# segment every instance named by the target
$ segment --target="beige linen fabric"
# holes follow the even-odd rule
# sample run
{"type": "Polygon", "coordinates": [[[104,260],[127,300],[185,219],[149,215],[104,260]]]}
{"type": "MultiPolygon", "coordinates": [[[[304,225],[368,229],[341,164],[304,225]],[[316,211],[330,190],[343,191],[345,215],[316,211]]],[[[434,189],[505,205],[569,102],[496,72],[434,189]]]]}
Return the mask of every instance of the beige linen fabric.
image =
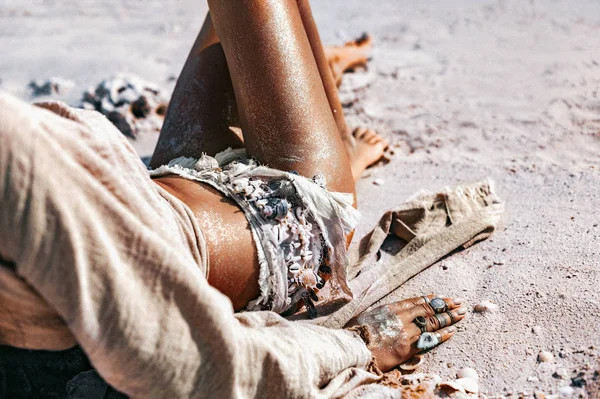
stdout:
{"type": "MultiPolygon", "coordinates": [[[[28,286],[36,292],[28,297],[44,306],[42,313],[54,308],[78,344],[82,347],[101,376],[118,390],[134,398],[237,397],[338,397],[362,383],[378,379],[364,370],[371,359],[371,354],[356,334],[342,330],[332,330],[304,323],[292,323],[271,312],[234,314],[230,301],[209,285],[205,276],[208,261],[204,238],[189,208],[153,183],[133,149],[122,135],[101,115],[94,112],[70,109],[59,103],[47,103],[34,107],[0,93],[0,256],[3,260],[3,284],[26,290],[28,286]]],[[[7,344],[25,345],[31,341],[43,346],[39,336],[19,337],[19,332],[14,330],[0,337],[7,344]]],[[[11,313],[15,324],[21,322],[18,311],[11,313]]],[[[8,302],[0,297],[0,306],[7,311],[8,302]]],[[[69,340],[63,336],[64,342],[46,344],[65,345],[69,340]]]]}
{"type": "MultiPolygon", "coordinates": [[[[341,295],[332,295],[316,307],[321,317],[309,322],[332,328],[339,328],[345,325],[351,318],[380,303],[388,295],[398,289],[408,280],[440,259],[458,249],[466,248],[481,240],[488,238],[499,226],[504,209],[504,204],[496,195],[491,180],[462,185],[436,193],[421,192],[395,210],[386,212],[372,231],[361,241],[362,245],[353,247],[351,257],[357,259],[348,270],[349,283],[354,298],[349,302],[341,295]],[[397,254],[380,259],[379,251],[384,241],[389,235],[394,235],[401,239],[405,244],[397,254]]],[[[298,313],[291,318],[298,320],[307,319],[306,314],[298,313]]]]}

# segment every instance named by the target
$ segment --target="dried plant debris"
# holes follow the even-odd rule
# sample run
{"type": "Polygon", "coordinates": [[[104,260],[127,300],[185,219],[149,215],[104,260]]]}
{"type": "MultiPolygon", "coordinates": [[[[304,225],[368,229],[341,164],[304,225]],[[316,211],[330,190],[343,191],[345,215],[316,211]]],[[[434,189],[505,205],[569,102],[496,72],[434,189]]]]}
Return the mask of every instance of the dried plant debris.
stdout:
{"type": "Polygon", "coordinates": [[[53,77],[48,79],[42,80],[33,80],[28,84],[28,88],[29,88],[33,97],[59,95],[63,95],[73,88],[75,85],[73,81],[65,79],[53,77]]]}
{"type": "Polygon", "coordinates": [[[103,114],[125,135],[134,139],[140,134],[151,132],[159,132],[163,122],[168,102],[158,87],[136,76],[128,75],[120,75],[103,81],[94,89],[86,91],[83,95],[81,106],[85,109],[97,110],[103,114]]]}

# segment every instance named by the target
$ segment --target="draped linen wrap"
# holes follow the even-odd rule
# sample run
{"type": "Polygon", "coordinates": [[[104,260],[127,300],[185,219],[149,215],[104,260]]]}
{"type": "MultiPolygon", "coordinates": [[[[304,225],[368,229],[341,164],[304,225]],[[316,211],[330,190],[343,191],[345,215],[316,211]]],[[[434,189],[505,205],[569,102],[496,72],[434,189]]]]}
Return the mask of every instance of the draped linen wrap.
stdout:
{"type": "MultiPolygon", "coordinates": [[[[204,235],[189,207],[152,182],[147,171],[124,136],[98,112],[71,109],[55,101],[31,106],[0,92],[0,348],[65,349],[79,344],[104,382],[131,398],[286,397],[328,398],[388,395],[390,389],[373,384],[382,377],[367,371],[372,355],[357,334],[337,328],[446,254],[488,236],[495,230],[502,207],[488,183],[465,186],[439,194],[422,195],[393,212],[386,213],[358,253],[360,261],[348,269],[348,281],[355,298],[331,298],[320,306],[317,320],[292,322],[271,311],[234,313],[230,300],[209,285],[206,278],[208,256],[204,235]],[[377,261],[379,246],[390,233],[408,242],[396,256],[377,261]]],[[[0,382],[0,397],[19,396],[18,377],[27,382],[53,372],[10,362],[0,353],[0,379],[7,375],[15,377],[0,382]],[[38,374],[22,376],[24,370],[36,369],[38,374]]],[[[68,397],[108,397],[94,370],[70,378],[68,397]]],[[[53,393],[43,386],[44,395],[53,393]]]]}

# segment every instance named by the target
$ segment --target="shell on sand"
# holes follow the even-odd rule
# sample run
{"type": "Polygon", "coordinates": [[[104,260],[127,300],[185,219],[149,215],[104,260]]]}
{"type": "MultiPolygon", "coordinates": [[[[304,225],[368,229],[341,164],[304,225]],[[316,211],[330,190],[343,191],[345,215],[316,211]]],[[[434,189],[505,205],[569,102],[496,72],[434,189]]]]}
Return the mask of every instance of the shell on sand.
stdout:
{"type": "Polygon", "coordinates": [[[554,355],[550,352],[546,351],[541,351],[538,356],[538,360],[541,362],[550,362],[554,359],[554,355]]]}
{"type": "Polygon", "coordinates": [[[498,310],[498,305],[494,304],[494,303],[487,300],[484,300],[476,305],[474,309],[476,313],[477,312],[481,312],[479,313],[486,312],[492,312],[498,310]]]}
{"type": "Polygon", "coordinates": [[[424,361],[423,357],[418,355],[415,356],[399,366],[400,369],[406,371],[412,371],[418,368],[424,361]]]}
{"type": "Polygon", "coordinates": [[[470,378],[476,381],[478,381],[479,377],[477,372],[473,368],[467,367],[465,367],[458,371],[457,376],[459,378],[470,378]]]}
{"type": "Polygon", "coordinates": [[[477,394],[479,391],[478,387],[478,383],[475,379],[471,378],[460,378],[456,380],[455,381],[455,382],[461,385],[467,393],[472,393],[477,394]]]}
{"type": "Polygon", "coordinates": [[[443,382],[438,383],[437,388],[444,392],[449,393],[457,392],[466,393],[465,389],[462,384],[459,383],[455,381],[443,381],[443,382]]]}

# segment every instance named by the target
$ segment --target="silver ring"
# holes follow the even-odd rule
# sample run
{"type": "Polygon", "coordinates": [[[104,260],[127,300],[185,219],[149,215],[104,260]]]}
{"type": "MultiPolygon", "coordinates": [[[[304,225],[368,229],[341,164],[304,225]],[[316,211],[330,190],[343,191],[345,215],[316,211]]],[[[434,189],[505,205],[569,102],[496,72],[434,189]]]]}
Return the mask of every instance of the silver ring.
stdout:
{"type": "Polygon", "coordinates": [[[431,300],[429,304],[431,304],[430,305],[436,313],[444,313],[448,308],[447,304],[446,303],[443,299],[437,297],[432,299],[431,300]]]}
{"type": "Polygon", "coordinates": [[[422,297],[424,300],[426,304],[430,304],[430,299],[426,296],[422,296],[422,297]]]}
{"type": "Polygon", "coordinates": [[[455,317],[451,311],[449,310],[448,310],[445,312],[450,318],[451,323],[449,324],[454,324],[456,322],[455,317]]]}
{"type": "Polygon", "coordinates": [[[426,332],[427,322],[426,318],[422,316],[417,316],[413,321],[419,328],[422,334],[426,332]]]}
{"type": "Polygon", "coordinates": [[[447,326],[449,324],[447,319],[446,318],[444,313],[440,313],[442,314],[436,314],[435,317],[438,320],[439,328],[443,328],[447,326]]]}

